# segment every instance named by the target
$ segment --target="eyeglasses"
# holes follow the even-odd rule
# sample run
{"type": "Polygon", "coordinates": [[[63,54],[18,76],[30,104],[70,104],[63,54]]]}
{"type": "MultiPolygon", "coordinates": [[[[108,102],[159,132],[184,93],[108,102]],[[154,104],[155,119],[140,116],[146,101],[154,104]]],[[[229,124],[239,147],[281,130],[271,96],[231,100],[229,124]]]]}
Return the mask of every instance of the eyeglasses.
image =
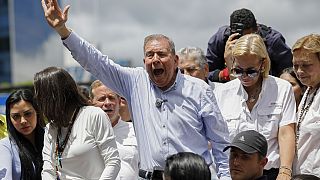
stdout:
{"type": "Polygon", "coordinates": [[[261,69],[262,63],[261,63],[259,68],[258,70],[253,68],[248,68],[250,69],[245,70],[241,68],[237,68],[239,67],[234,68],[231,70],[234,76],[238,78],[239,77],[243,77],[244,75],[244,74],[251,78],[256,78],[254,77],[258,76],[261,71],[261,69]]]}
{"type": "Polygon", "coordinates": [[[259,74],[260,70],[252,69],[242,70],[244,69],[238,68],[234,68],[231,70],[234,76],[238,78],[239,77],[244,76],[245,73],[248,77],[253,78],[257,76],[259,74]]]}

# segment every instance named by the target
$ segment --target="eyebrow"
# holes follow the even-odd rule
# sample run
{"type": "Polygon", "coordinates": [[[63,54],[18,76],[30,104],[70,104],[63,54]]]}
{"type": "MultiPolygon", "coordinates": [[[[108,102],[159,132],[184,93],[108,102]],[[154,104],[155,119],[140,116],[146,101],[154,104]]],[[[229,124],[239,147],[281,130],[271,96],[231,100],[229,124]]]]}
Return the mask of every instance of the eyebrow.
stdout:
{"type": "MultiPolygon", "coordinates": [[[[10,111],[11,116],[12,115],[21,114],[19,112],[15,112],[11,113],[10,111]]],[[[29,109],[22,112],[23,113],[29,112],[34,110],[31,109],[29,109]]]]}

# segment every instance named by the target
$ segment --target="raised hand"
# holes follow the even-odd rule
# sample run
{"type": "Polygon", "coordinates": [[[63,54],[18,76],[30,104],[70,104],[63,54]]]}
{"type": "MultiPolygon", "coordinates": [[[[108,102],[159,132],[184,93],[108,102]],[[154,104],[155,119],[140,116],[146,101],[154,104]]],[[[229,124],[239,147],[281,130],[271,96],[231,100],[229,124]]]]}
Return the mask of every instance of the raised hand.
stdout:
{"type": "Polygon", "coordinates": [[[65,25],[66,22],[68,18],[68,13],[70,6],[71,5],[66,6],[63,11],[62,11],[57,2],[57,0],[42,0],[42,6],[44,11],[45,17],[49,25],[55,29],[60,35],[62,38],[66,37],[70,34],[70,30],[67,29],[65,25]]]}

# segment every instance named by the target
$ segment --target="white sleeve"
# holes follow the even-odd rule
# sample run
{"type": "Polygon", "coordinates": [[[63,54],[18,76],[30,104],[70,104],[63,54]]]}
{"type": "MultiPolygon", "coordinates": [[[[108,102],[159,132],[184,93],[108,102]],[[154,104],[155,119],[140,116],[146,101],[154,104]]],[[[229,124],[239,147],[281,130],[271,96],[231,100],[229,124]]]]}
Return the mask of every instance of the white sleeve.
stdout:
{"type": "Polygon", "coordinates": [[[90,124],[92,125],[91,130],[93,131],[91,131],[99,148],[101,152],[101,155],[105,164],[105,168],[102,173],[100,177],[101,180],[104,179],[112,180],[116,178],[120,169],[120,163],[119,152],[118,152],[114,134],[113,131],[112,126],[109,119],[101,109],[101,112],[97,113],[93,118],[90,119],[95,120],[90,124]]]}
{"type": "Polygon", "coordinates": [[[41,175],[42,175],[42,179],[51,180],[55,180],[56,178],[56,174],[54,166],[51,159],[51,153],[52,149],[51,148],[51,144],[52,144],[50,140],[51,135],[49,133],[49,123],[45,129],[44,140],[44,144],[42,152],[43,160],[43,167],[41,175]]]}

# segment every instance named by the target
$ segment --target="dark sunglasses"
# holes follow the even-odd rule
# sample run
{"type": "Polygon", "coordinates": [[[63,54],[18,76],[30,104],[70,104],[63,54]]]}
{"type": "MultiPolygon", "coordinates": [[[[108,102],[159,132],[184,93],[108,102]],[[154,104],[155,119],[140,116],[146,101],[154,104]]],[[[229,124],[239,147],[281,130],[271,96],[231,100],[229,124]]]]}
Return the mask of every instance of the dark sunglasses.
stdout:
{"type": "Polygon", "coordinates": [[[259,70],[253,69],[249,69],[245,70],[240,68],[234,68],[231,70],[234,76],[238,78],[238,77],[243,76],[244,76],[245,73],[248,77],[252,78],[256,77],[259,74],[260,70],[259,68],[259,70]]]}

